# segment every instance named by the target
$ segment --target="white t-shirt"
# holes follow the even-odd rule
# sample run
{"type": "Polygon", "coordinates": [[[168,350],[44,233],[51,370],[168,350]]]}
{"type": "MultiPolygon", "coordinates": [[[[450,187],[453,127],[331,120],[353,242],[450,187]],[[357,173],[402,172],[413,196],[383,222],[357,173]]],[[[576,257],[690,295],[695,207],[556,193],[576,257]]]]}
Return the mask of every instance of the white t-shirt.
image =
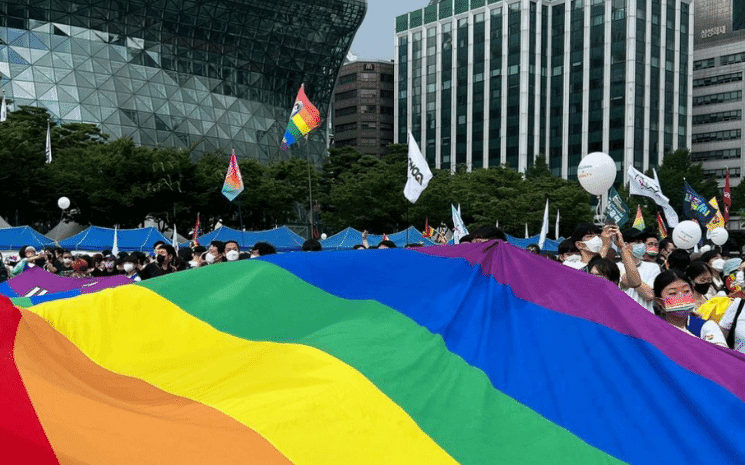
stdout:
{"type": "MultiPolygon", "coordinates": [[[[745,307],[739,317],[735,330],[734,345],[734,349],[745,354],[745,307]]],[[[725,330],[731,330],[734,320],[735,315],[742,299],[740,298],[735,298],[726,311],[719,324],[725,330]]]]}
{"type": "Polygon", "coordinates": [[[726,340],[719,326],[715,321],[709,320],[702,326],[701,333],[701,339],[705,340],[714,344],[726,346],[726,340]]]}
{"type": "MultiPolygon", "coordinates": [[[[660,266],[653,262],[647,262],[643,261],[637,266],[642,282],[653,288],[655,278],[661,273],[660,266]]],[[[652,300],[647,300],[634,288],[622,289],[628,295],[643,307],[652,313],[654,313],[653,304],[652,300]]],[[[620,261],[617,265],[619,269],[622,278],[626,273],[624,264],[620,261]]]]}

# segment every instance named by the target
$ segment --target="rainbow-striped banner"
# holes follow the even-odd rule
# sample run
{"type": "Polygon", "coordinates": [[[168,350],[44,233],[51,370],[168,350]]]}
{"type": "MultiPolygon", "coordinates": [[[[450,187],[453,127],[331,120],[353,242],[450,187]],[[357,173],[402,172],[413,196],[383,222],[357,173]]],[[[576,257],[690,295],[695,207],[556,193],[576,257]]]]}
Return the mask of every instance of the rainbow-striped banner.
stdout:
{"type": "Polygon", "coordinates": [[[235,152],[235,150],[232,150],[230,162],[222,190],[223,195],[230,201],[232,201],[244,190],[244,186],[239,166],[235,152]]]}
{"type": "Polygon", "coordinates": [[[316,107],[309,101],[304,91],[304,85],[301,85],[296,98],[285,133],[280,146],[282,150],[286,149],[291,145],[314,129],[321,125],[321,119],[320,114],[316,107]]]}
{"type": "Polygon", "coordinates": [[[453,463],[745,463],[742,420],[745,416],[745,357],[682,332],[642,308],[611,283],[504,244],[491,242],[425,248],[285,254],[206,267],[24,309],[3,300],[0,312],[0,442],[5,463],[285,463],[308,464],[453,463]]]}

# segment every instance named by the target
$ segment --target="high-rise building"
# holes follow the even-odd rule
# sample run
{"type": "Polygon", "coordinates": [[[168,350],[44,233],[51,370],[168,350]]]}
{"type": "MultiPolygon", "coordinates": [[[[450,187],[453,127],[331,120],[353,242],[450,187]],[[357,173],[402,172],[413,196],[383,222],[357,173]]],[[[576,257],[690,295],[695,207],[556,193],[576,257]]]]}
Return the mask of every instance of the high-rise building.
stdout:
{"type": "Polygon", "coordinates": [[[394,125],[394,86],[393,63],[389,61],[352,61],[343,66],[339,75],[334,93],[333,106],[333,146],[338,148],[346,146],[352,146],[361,153],[381,156],[387,152],[387,146],[393,143],[394,125]]]}
{"type": "Polygon", "coordinates": [[[285,153],[278,149],[298,90],[303,82],[308,97],[326,117],[336,76],[366,9],[366,0],[238,0],[226,2],[211,0],[156,1],[136,0],[101,2],[90,0],[9,0],[0,3],[0,87],[15,106],[28,105],[45,107],[60,122],[84,122],[100,124],[103,131],[114,138],[131,137],[136,143],[146,145],[196,146],[199,151],[234,148],[239,155],[266,160],[282,158],[296,150],[303,156],[322,157],[326,152],[325,128],[313,132],[309,143],[285,153]]]}
{"type": "Polygon", "coordinates": [[[395,18],[396,142],[403,142],[410,126],[431,166],[450,169],[462,164],[468,169],[506,164],[523,172],[540,153],[545,155],[553,174],[575,179],[579,161],[588,153],[598,151],[610,154],[623,174],[630,163],[642,171],[659,164],[666,152],[690,145],[691,83],[693,38],[691,0],[434,0],[424,8],[395,18]]]}
{"type": "Polygon", "coordinates": [[[693,103],[692,160],[702,163],[706,174],[717,178],[720,187],[724,186],[727,168],[729,169],[732,186],[739,184],[744,167],[742,155],[745,126],[743,119],[743,100],[745,64],[745,30],[735,30],[736,15],[735,6],[741,1],[695,0],[693,82],[693,103]]]}

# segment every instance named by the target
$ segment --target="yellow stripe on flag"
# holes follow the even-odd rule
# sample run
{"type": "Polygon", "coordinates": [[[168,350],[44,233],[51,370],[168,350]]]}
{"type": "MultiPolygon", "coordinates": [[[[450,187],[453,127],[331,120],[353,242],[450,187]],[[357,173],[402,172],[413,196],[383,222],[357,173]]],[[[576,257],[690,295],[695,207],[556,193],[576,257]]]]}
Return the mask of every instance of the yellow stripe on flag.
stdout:
{"type": "Polygon", "coordinates": [[[406,413],[358,371],[323,351],[300,344],[248,341],[219,331],[157,294],[143,287],[130,285],[38,305],[29,309],[38,314],[69,339],[92,360],[108,370],[143,380],[167,392],[205,404],[227,414],[260,434],[293,462],[299,464],[344,463],[454,463],[453,459],[419,428],[406,413]]]}
{"type": "Polygon", "coordinates": [[[303,135],[307,134],[310,130],[310,129],[302,118],[300,114],[298,112],[292,119],[292,120],[298,128],[303,135]]]}

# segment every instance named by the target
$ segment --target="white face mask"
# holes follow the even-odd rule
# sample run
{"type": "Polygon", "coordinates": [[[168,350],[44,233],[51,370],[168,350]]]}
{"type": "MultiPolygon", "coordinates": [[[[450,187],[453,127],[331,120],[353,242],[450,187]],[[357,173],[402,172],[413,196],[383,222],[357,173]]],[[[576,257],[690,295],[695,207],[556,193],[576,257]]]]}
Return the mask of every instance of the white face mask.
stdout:
{"type": "Polygon", "coordinates": [[[123,268],[126,273],[130,273],[134,268],[134,264],[128,262],[123,264],[123,268]]]}
{"type": "Polygon", "coordinates": [[[594,253],[599,253],[602,247],[602,239],[598,236],[596,236],[591,239],[587,241],[583,241],[586,246],[589,252],[594,253]]]}
{"type": "Polygon", "coordinates": [[[719,272],[723,272],[723,267],[725,263],[725,260],[720,258],[721,259],[717,259],[713,260],[712,265],[711,265],[713,269],[719,272]]]}
{"type": "Polygon", "coordinates": [[[200,262],[196,261],[192,260],[193,261],[189,261],[189,263],[190,267],[194,268],[198,267],[199,263],[200,262]]]}
{"type": "Polygon", "coordinates": [[[232,250],[231,250],[226,253],[226,259],[229,261],[236,261],[238,260],[240,255],[238,251],[232,250]]]}
{"type": "Polygon", "coordinates": [[[207,253],[205,257],[205,261],[209,264],[215,263],[214,262],[216,257],[210,253],[207,253]]]}
{"type": "Polygon", "coordinates": [[[566,256],[564,260],[564,262],[580,262],[581,260],[581,255],[575,254],[571,254],[573,255],[566,256]]]}

